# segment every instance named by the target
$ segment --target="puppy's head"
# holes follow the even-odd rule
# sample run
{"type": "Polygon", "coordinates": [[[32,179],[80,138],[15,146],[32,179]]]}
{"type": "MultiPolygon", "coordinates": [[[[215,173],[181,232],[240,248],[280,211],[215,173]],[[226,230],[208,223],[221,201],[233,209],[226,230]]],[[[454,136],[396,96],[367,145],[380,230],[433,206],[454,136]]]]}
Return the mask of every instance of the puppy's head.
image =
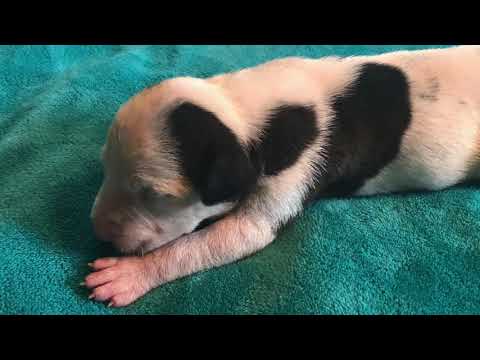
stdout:
{"type": "Polygon", "coordinates": [[[97,195],[91,214],[96,234],[99,238],[112,242],[116,248],[125,253],[148,252],[194,230],[204,220],[221,215],[231,210],[242,197],[246,195],[256,182],[257,172],[250,162],[242,136],[242,127],[235,109],[216,86],[200,79],[181,78],[167,81],[144,91],[131,99],[120,109],[110,129],[102,155],[104,170],[104,181],[97,195]]]}

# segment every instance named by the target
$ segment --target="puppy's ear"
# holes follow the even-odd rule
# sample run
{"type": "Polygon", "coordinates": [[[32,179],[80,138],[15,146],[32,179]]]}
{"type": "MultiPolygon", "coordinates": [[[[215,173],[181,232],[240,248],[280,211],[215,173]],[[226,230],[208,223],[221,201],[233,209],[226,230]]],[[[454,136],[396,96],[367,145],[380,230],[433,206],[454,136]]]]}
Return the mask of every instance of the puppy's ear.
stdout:
{"type": "Polygon", "coordinates": [[[169,114],[168,125],[172,138],[176,141],[179,158],[184,174],[199,194],[204,204],[209,205],[227,201],[237,200],[246,195],[257,180],[257,173],[250,161],[246,152],[240,144],[235,134],[220,121],[216,115],[196,105],[186,102],[178,106],[169,114]]]}

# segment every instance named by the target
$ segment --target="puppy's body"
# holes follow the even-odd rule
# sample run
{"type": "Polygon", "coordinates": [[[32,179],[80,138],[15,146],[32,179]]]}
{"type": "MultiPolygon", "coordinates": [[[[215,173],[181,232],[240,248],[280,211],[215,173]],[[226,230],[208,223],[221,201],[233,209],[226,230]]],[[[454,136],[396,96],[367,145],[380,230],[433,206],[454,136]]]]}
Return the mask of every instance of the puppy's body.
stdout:
{"type": "MultiPolygon", "coordinates": [[[[393,160],[381,168],[378,175],[368,178],[363,186],[351,195],[365,195],[418,189],[435,190],[454,185],[468,178],[479,176],[480,135],[478,131],[480,122],[480,47],[466,46],[455,48],[409,52],[398,52],[377,56],[334,59],[307,60],[299,58],[277,60],[255,68],[213,78],[211,82],[219,84],[230,97],[236,99],[249,122],[255,127],[249,134],[249,138],[257,136],[259,128],[265,125],[266,112],[280,103],[301,104],[315,104],[317,115],[317,126],[321,129],[316,154],[322,148],[328,148],[328,129],[336,126],[335,114],[331,108],[332,98],[346,94],[358,78],[358,69],[364,64],[384,64],[396,67],[405,75],[408,85],[411,118],[407,129],[401,135],[401,145],[398,153],[393,160]]],[[[364,90],[374,92],[391,92],[394,97],[397,89],[388,89],[390,79],[386,79],[384,83],[374,84],[364,90]]],[[[320,159],[311,159],[316,163],[322,163],[320,159]]],[[[374,103],[365,106],[382,106],[374,103]]]]}
{"type": "Polygon", "coordinates": [[[95,269],[107,269],[90,274],[85,281],[99,301],[109,299],[117,306],[128,304],[153,287],[200,270],[234,261],[261,249],[272,241],[281,226],[300,212],[308,201],[330,196],[370,195],[413,190],[439,190],[480,176],[480,46],[462,46],[449,49],[391,53],[377,56],[317,59],[289,58],[276,60],[248,69],[206,79],[180,78],[168,80],[139,94],[122,107],[110,132],[105,153],[106,177],[92,212],[98,235],[110,239],[119,247],[131,251],[140,249],[150,252],[143,258],[101,259],[94,263],[95,269]],[[192,233],[193,228],[213,216],[223,218],[206,228],[192,233]]]}

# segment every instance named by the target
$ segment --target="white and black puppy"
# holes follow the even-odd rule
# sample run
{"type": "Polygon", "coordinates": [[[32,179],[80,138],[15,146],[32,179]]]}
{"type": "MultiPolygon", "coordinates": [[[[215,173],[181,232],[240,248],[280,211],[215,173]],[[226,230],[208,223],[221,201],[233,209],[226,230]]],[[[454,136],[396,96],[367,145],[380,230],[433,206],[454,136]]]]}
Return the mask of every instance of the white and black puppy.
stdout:
{"type": "Polygon", "coordinates": [[[275,60],[252,68],[203,79],[183,77],[167,80],[138,94],[123,105],[109,131],[103,154],[105,178],[92,210],[93,222],[97,236],[111,242],[128,257],[98,259],[90,265],[94,270],[85,280],[85,285],[93,290],[91,298],[117,306],[125,306],[159,285],[202,270],[232,262],[256,252],[271,243],[282,226],[301,212],[307,202],[324,197],[367,195],[415,190],[437,190],[480,177],[480,46],[460,46],[451,48],[409,52],[405,51],[373,56],[316,59],[290,58],[275,60]]]}

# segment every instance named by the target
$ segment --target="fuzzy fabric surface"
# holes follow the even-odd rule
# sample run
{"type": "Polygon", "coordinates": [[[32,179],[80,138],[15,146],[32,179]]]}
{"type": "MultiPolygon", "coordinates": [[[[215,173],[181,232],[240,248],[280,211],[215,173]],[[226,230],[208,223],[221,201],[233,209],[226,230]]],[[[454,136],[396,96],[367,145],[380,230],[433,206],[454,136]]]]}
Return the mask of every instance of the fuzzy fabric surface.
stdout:
{"type": "Polygon", "coordinates": [[[120,105],[137,92],[167,78],[184,75],[203,77],[247,67],[275,58],[289,56],[365,55],[403,49],[413,50],[435,46],[0,46],[0,314],[480,314],[480,191],[472,187],[459,187],[442,192],[321,201],[310,207],[264,250],[237,263],[210,270],[161,286],[126,308],[114,309],[87,299],[88,291],[78,285],[89,272],[86,262],[114,253],[109,246],[94,239],[88,213],[103,176],[99,156],[107,129],[120,105]]]}

